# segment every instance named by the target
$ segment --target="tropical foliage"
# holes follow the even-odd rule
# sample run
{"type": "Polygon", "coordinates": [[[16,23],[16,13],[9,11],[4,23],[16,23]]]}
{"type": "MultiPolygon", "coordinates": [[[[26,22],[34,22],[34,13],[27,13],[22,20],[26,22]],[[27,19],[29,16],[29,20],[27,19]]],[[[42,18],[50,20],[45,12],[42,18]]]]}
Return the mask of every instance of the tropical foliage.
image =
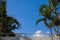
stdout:
{"type": "Polygon", "coordinates": [[[58,10],[60,8],[59,4],[60,6],[60,0],[48,0],[49,4],[48,2],[48,5],[44,4],[40,6],[39,11],[41,16],[43,16],[42,20],[41,17],[38,21],[37,19],[36,25],[41,21],[43,21],[46,26],[52,31],[52,29],[57,33],[59,33],[60,19],[59,17],[60,17],[59,15],[60,13],[58,10]],[[47,23],[47,21],[48,21],[48,22],[47,23]]]}
{"type": "Polygon", "coordinates": [[[11,31],[14,30],[20,27],[18,26],[20,25],[18,21],[14,18],[7,15],[6,10],[6,1],[1,0],[0,3],[0,37],[3,36],[8,36],[6,35],[11,36],[15,36],[15,34],[11,31]]]}

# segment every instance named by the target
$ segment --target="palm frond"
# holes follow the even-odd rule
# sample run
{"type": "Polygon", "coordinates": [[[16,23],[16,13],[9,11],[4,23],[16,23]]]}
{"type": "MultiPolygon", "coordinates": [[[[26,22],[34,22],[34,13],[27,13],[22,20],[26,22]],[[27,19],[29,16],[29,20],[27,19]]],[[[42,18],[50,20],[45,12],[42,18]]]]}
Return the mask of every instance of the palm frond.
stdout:
{"type": "Polygon", "coordinates": [[[51,1],[54,8],[55,8],[60,4],[60,0],[49,0],[51,1]]]}
{"type": "Polygon", "coordinates": [[[51,0],[52,5],[55,9],[57,5],[57,0],[51,0]]]}
{"type": "Polygon", "coordinates": [[[47,19],[44,21],[43,21],[46,27],[47,25],[47,28],[51,28],[55,25],[54,24],[51,19],[50,21],[49,19],[48,23],[49,22],[48,24],[47,21],[47,19]]]}
{"type": "Polygon", "coordinates": [[[52,8],[51,0],[47,1],[49,2],[49,7],[52,8]]]}
{"type": "Polygon", "coordinates": [[[49,8],[48,6],[43,4],[43,5],[40,6],[39,11],[40,12],[42,13],[49,8]]]}
{"type": "Polygon", "coordinates": [[[52,9],[48,6],[46,5],[41,5],[41,6],[39,10],[41,13],[40,14],[45,17],[50,18],[51,16],[52,9]]]}
{"type": "Polygon", "coordinates": [[[22,25],[20,24],[19,23],[16,19],[12,20],[14,21],[14,24],[15,22],[18,27],[17,28],[22,25]]]}
{"type": "Polygon", "coordinates": [[[57,5],[59,5],[60,4],[60,0],[57,0],[57,5]]]}
{"type": "Polygon", "coordinates": [[[54,25],[54,22],[51,21],[49,25],[51,29],[54,25]]]}
{"type": "Polygon", "coordinates": [[[47,18],[44,18],[40,19],[36,21],[36,25],[41,21],[45,21],[46,19],[47,18]]]}
{"type": "Polygon", "coordinates": [[[8,22],[8,26],[9,24],[11,28],[12,27],[13,29],[13,27],[18,28],[21,26],[17,20],[13,18],[8,16],[7,18],[8,22]]]}

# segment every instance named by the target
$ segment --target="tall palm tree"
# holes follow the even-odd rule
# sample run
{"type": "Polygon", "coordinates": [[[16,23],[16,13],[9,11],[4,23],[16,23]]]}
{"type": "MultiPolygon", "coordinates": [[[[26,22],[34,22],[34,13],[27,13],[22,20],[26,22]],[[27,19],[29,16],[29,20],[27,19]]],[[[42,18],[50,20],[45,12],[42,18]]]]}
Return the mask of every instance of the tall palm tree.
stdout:
{"type": "MultiPolygon", "coordinates": [[[[48,28],[52,31],[52,28],[57,32],[59,33],[59,30],[57,29],[55,29],[59,27],[57,26],[60,26],[60,20],[58,14],[58,12],[57,12],[60,7],[57,6],[60,4],[60,0],[49,0],[49,4],[48,5],[44,4],[40,6],[39,10],[40,12],[40,16],[41,14],[44,18],[37,20],[36,25],[41,21],[43,21],[48,28]],[[48,19],[49,21],[48,22],[50,23],[47,23],[47,21],[48,19]],[[55,27],[56,25],[56,28],[55,27]]],[[[52,35],[52,32],[51,33],[52,35]]],[[[53,40],[53,39],[52,38],[52,40],[53,40]]]]}
{"type": "MultiPolygon", "coordinates": [[[[57,26],[58,30],[57,29],[58,32],[56,33],[60,34],[59,31],[60,21],[60,17],[59,19],[60,16],[57,15],[60,14],[60,12],[57,12],[60,7],[59,4],[60,6],[60,0],[50,0],[53,8],[54,14],[55,25],[57,26]]],[[[59,38],[59,40],[60,40],[60,39],[59,38]]]]}
{"type": "Polygon", "coordinates": [[[5,36],[7,36],[8,33],[8,36],[15,36],[15,34],[11,31],[16,29],[19,28],[20,25],[18,21],[14,18],[7,15],[6,10],[6,1],[2,0],[0,2],[0,37],[5,36]]]}
{"type": "MultiPolygon", "coordinates": [[[[47,28],[49,28],[51,32],[51,36],[52,34],[52,30],[53,22],[50,20],[52,20],[51,13],[52,13],[52,9],[47,5],[43,5],[39,7],[41,8],[38,10],[42,13],[39,14],[42,15],[44,18],[37,20],[36,25],[41,21],[43,21],[47,28]],[[49,20],[50,22],[48,25],[47,20],[49,20]]],[[[53,39],[52,38],[52,40],[53,40],[53,39]]]]}

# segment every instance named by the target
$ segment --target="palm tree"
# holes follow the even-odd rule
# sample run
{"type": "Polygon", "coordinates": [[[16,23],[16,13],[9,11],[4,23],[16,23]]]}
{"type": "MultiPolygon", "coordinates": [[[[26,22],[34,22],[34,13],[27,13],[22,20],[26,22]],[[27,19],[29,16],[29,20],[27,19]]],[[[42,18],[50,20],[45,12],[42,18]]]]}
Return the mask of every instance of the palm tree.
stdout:
{"type": "Polygon", "coordinates": [[[12,30],[15,30],[15,29],[19,28],[19,22],[16,19],[13,18],[8,16],[3,18],[2,24],[3,23],[3,28],[1,30],[3,30],[1,32],[4,33],[6,36],[7,34],[10,36],[11,35],[12,37],[14,34],[13,33],[12,30]],[[6,33],[6,34],[5,33],[6,33]],[[13,34],[13,35],[12,35],[13,34]]]}
{"type": "MultiPolygon", "coordinates": [[[[51,32],[51,36],[52,34],[52,30],[53,22],[50,20],[52,20],[51,14],[52,10],[49,6],[45,5],[42,5],[39,10],[40,10],[41,13],[39,14],[42,15],[44,18],[37,20],[36,25],[41,21],[43,21],[47,28],[49,28],[51,32]],[[50,22],[48,25],[47,20],[49,20],[50,22]]],[[[52,38],[52,40],[53,40],[53,39],[52,38]]]]}
{"type": "Polygon", "coordinates": [[[59,19],[60,16],[57,15],[60,14],[60,12],[57,12],[60,7],[59,4],[60,6],[60,0],[51,0],[52,6],[54,10],[53,9],[55,16],[54,14],[55,18],[55,26],[56,24],[58,31],[57,29],[58,33],[57,31],[57,36],[59,36],[59,40],[60,40],[60,34],[59,30],[60,22],[60,17],[59,19]],[[56,21],[56,19],[57,19],[57,20],[56,21]]]}
{"type": "Polygon", "coordinates": [[[20,25],[18,21],[14,18],[7,15],[6,10],[6,1],[1,0],[0,3],[0,37],[7,36],[8,33],[8,36],[15,36],[15,34],[11,31],[16,29],[19,28],[20,25]]]}
{"type": "MultiPolygon", "coordinates": [[[[36,25],[41,21],[43,21],[47,27],[51,30],[51,35],[52,33],[52,28],[58,33],[59,33],[59,29],[58,31],[59,28],[58,27],[60,24],[60,20],[58,14],[58,12],[57,12],[60,7],[57,6],[60,4],[60,0],[49,0],[49,5],[44,5],[46,4],[41,5],[39,9],[40,13],[41,16],[42,14],[43,18],[38,20],[37,19],[36,25]],[[48,19],[49,21],[48,22],[50,23],[47,23],[47,21],[48,19]],[[58,29],[56,29],[57,27],[58,29]],[[56,25],[56,28],[55,27],[56,25]]],[[[52,38],[52,40],[53,40],[53,39],[52,38]]]]}

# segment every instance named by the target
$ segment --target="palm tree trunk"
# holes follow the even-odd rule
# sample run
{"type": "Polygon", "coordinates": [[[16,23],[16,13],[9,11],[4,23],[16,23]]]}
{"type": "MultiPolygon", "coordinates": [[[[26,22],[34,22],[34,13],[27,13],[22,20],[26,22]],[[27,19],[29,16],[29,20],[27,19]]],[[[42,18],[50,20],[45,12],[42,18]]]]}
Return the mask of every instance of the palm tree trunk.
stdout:
{"type": "Polygon", "coordinates": [[[50,28],[51,36],[51,40],[53,40],[52,28],[50,28]]]}
{"type": "Polygon", "coordinates": [[[57,29],[58,33],[57,32],[58,36],[59,40],[60,40],[59,28],[57,25],[57,29]]]}

